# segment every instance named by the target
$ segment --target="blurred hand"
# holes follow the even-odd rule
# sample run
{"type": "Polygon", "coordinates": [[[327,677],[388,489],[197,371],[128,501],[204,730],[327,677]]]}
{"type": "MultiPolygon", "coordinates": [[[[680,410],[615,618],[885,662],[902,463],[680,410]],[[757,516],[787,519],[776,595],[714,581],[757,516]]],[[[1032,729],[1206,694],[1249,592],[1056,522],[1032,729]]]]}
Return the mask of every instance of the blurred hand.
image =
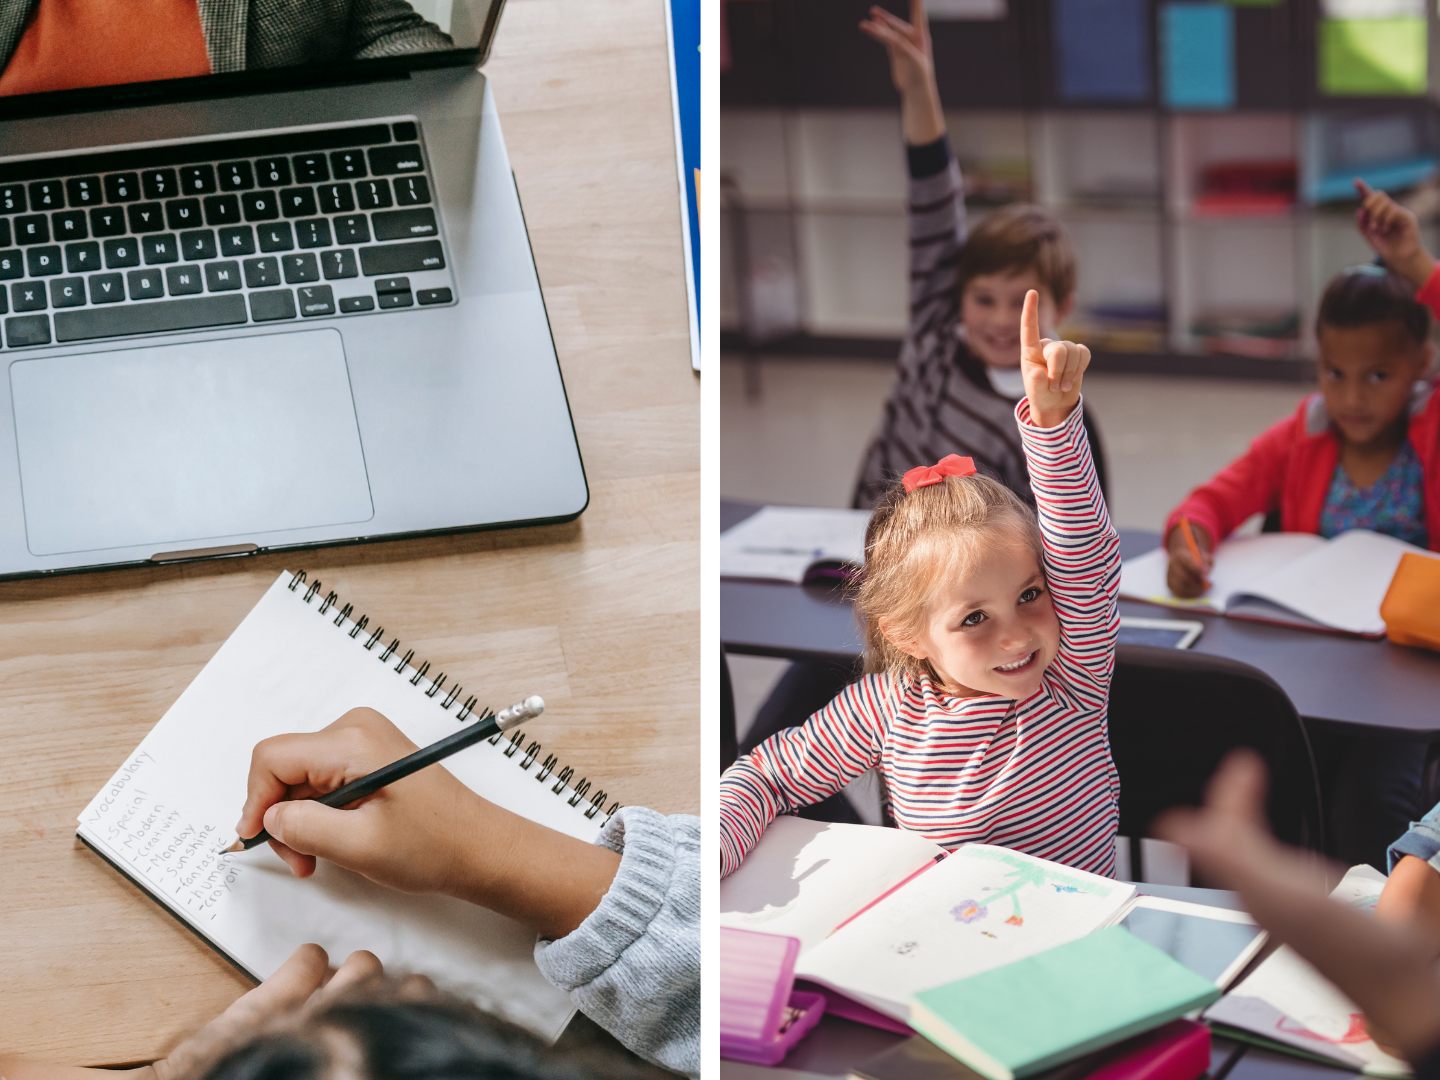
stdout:
{"type": "Polygon", "coordinates": [[[910,21],[906,21],[877,6],[871,7],[868,17],[859,23],[861,31],[885,47],[890,61],[892,82],[902,97],[934,92],[935,78],[933,52],[923,0],[911,0],[910,21]]]}
{"type": "Polygon", "coordinates": [[[1415,214],[1395,201],[1385,192],[1370,188],[1363,180],[1355,179],[1354,184],[1361,201],[1356,214],[1360,234],[1391,270],[1403,276],[1418,288],[1427,280],[1434,267],[1434,260],[1424,248],[1421,239],[1419,222],[1415,214]]]}
{"type": "Polygon", "coordinates": [[[1066,419],[1080,398],[1083,375],[1092,358],[1088,347],[1075,343],[1041,338],[1039,327],[1039,294],[1033,289],[1027,292],[1021,314],[1020,343],[1020,366],[1030,406],[1031,422],[1039,427],[1055,427],[1066,419]]]}
{"type": "Polygon", "coordinates": [[[1166,543],[1169,560],[1167,568],[1167,585],[1174,596],[1187,599],[1199,597],[1209,589],[1209,573],[1213,567],[1213,541],[1207,529],[1192,522],[1190,526],[1202,558],[1198,563],[1185,540],[1183,530],[1178,527],[1171,530],[1166,543]]]}

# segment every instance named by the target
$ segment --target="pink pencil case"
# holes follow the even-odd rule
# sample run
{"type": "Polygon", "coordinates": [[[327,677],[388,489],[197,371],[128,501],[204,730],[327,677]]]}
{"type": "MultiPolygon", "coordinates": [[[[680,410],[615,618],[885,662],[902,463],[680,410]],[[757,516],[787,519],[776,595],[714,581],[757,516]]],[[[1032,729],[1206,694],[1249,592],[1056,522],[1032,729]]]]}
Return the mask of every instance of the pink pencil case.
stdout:
{"type": "Polygon", "coordinates": [[[725,1058],[765,1065],[777,1065],[803,1036],[814,1027],[826,1009],[822,995],[793,990],[794,968],[800,945],[797,938],[722,927],[720,947],[720,1055],[725,1058]]]}

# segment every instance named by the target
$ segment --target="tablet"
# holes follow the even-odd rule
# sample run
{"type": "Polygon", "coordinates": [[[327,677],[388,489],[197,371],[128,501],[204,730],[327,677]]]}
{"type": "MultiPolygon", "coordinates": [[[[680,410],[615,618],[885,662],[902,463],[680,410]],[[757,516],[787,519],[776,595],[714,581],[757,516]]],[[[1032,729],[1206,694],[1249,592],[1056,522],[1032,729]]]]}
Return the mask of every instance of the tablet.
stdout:
{"type": "Polygon", "coordinates": [[[1204,624],[1193,620],[1169,620],[1140,618],[1125,616],[1120,619],[1118,643],[1177,648],[1187,648],[1200,636],[1204,624]]]}
{"type": "Polygon", "coordinates": [[[1119,924],[1224,990],[1243,970],[1264,944],[1266,935],[1245,912],[1148,895],[1138,896],[1119,924]]]}

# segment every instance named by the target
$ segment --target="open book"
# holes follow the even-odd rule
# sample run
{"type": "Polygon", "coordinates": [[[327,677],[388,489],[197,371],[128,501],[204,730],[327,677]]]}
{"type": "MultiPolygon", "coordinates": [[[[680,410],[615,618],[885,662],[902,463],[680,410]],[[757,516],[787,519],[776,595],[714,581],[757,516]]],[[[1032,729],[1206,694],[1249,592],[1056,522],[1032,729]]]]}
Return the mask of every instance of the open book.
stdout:
{"type": "Polygon", "coordinates": [[[1366,530],[1351,530],[1328,540],[1311,534],[1277,533],[1231,538],[1216,548],[1210,591],[1197,599],[1174,598],[1166,584],[1167,553],[1161,548],[1125,561],[1121,581],[1122,597],[1176,607],[1217,612],[1234,617],[1377,638],[1386,632],[1379,608],[1403,553],[1431,554],[1397,539],[1366,530]]]}
{"type": "Polygon", "coordinates": [[[892,1019],[908,1024],[914,994],[959,978],[996,968],[1118,923],[1185,963],[1166,939],[1194,941],[1194,924],[1175,934],[1174,917],[1219,928],[1205,951],[1216,968],[1200,972],[1223,986],[1259,948],[1263,937],[1244,914],[1137,895],[1134,886],[1002,848],[971,843],[951,854],[920,836],[893,828],[821,823],[781,816],[769,826],[761,842],[721,887],[721,925],[797,937],[802,944],[794,973],[892,1019]]]}
{"type": "Polygon", "coordinates": [[[720,544],[721,575],[725,577],[787,581],[798,584],[812,580],[843,578],[863,564],[865,531],[870,517],[870,511],[820,508],[768,506],[722,533],[720,544]]]}
{"type": "MultiPolygon", "coordinates": [[[[298,880],[267,846],[227,857],[216,852],[231,840],[244,798],[252,748],[259,740],[286,732],[319,730],[356,705],[376,708],[422,747],[479,716],[477,698],[421,661],[340,599],[285,571],[79,816],[78,836],[254,979],[267,978],[301,943],[318,942],[336,963],[356,949],[369,949],[394,973],[422,972],[438,985],[553,1040],[574,1013],[567,995],[543,980],[533,960],[535,934],[509,919],[450,897],[405,895],[323,862],[313,877],[298,880]]],[[[520,731],[458,752],[440,765],[489,800],[542,824],[589,842],[607,817],[604,792],[586,798],[590,786],[550,757],[538,760],[539,744],[520,731]]],[[[526,696],[526,687],[508,687],[490,703],[497,709],[526,696]]]]}
{"type": "MultiPolygon", "coordinates": [[[[1280,947],[1232,990],[1206,1011],[1205,1018],[1224,1033],[1299,1056],[1315,1058],[1351,1070],[1382,1077],[1409,1077],[1409,1066],[1380,1049],[1369,1037],[1360,1009],[1289,947],[1280,947]]],[[[1363,865],[1351,868],[1330,895],[1356,908],[1372,910],[1387,879],[1372,867],[1363,865]]]]}

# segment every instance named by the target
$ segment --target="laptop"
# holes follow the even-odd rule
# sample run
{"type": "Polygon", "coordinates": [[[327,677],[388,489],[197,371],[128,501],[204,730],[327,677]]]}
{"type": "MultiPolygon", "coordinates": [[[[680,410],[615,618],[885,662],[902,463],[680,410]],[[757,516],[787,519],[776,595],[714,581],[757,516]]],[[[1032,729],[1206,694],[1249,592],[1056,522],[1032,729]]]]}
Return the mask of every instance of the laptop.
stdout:
{"type": "Polygon", "coordinates": [[[176,0],[147,7],[167,14],[143,25],[95,25],[122,5],[16,0],[0,16],[0,578],[244,554],[337,543],[574,519],[589,501],[585,475],[513,177],[484,65],[498,28],[504,0],[176,0]]]}

